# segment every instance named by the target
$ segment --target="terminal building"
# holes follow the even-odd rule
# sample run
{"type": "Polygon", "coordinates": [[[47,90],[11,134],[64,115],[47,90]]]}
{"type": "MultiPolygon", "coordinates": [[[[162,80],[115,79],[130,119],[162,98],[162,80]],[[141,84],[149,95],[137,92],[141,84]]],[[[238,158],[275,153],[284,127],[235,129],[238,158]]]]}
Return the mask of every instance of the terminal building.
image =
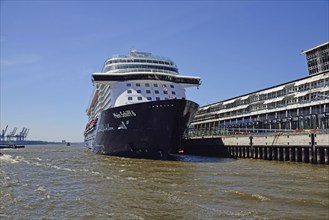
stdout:
{"type": "Polygon", "coordinates": [[[245,131],[256,131],[258,132],[272,130],[298,130],[321,129],[329,129],[329,41],[325,43],[301,52],[306,55],[307,64],[309,72],[308,76],[268,88],[204,106],[199,109],[189,130],[189,134],[205,135],[199,132],[245,131]]]}

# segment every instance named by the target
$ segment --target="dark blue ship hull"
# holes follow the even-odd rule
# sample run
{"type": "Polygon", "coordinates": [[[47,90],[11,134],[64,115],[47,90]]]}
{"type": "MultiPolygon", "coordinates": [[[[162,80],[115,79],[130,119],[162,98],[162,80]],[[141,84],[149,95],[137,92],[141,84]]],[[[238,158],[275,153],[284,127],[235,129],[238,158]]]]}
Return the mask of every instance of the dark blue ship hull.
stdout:
{"type": "Polygon", "coordinates": [[[176,99],[174,100],[168,100],[148,102],[128,105],[112,108],[101,112],[94,135],[94,139],[87,144],[90,149],[95,153],[102,154],[126,157],[157,159],[165,159],[172,149],[179,149],[182,136],[185,130],[194,117],[199,105],[191,101],[182,99],[176,99]]]}

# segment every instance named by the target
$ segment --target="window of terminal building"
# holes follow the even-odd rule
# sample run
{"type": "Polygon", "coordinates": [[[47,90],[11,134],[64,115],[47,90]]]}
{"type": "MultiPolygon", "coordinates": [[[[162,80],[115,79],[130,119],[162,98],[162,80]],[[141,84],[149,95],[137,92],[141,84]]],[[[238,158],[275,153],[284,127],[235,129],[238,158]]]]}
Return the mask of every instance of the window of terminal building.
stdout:
{"type": "Polygon", "coordinates": [[[163,91],[164,94],[168,94],[168,91],[163,91]]]}
{"type": "Polygon", "coordinates": [[[139,87],[140,87],[140,83],[136,83],[136,86],[139,87]]]}
{"type": "Polygon", "coordinates": [[[172,91],[172,95],[176,95],[176,92],[174,91],[172,91]]]}
{"type": "Polygon", "coordinates": [[[131,87],[131,83],[127,83],[126,85],[127,87],[131,87]]]}
{"type": "Polygon", "coordinates": [[[156,93],[154,94],[159,94],[159,91],[157,90],[153,91],[156,93]]]}
{"type": "Polygon", "coordinates": [[[127,90],[127,93],[131,94],[132,92],[132,90],[127,90]]]}
{"type": "Polygon", "coordinates": [[[129,102],[130,101],[134,99],[132,97],[128,97],[129,102]]]}
{"type": "Polygon", "coordinates": [[[156,97],[157,102],[159,99],[160,101],[160,97],[156,97]]]}
{"type": "Polygon", "coordinates": [[[152,92],[150,90],[146,90],[146,93],[149,94],[152,92]]]}
{"type": "Polygon", "coordinates": [[[146,88],[147,87],[150,87],[150,84],[149,83],[145,83],[146,88]]]}
{"type": "Polygon", "coordinates": [[[142,97],[138,97],[139,102],[141,99],[142,101],[142,97]]]}
{"type": "Polygon", "coordinates": [[[137,90],[137,93],[141,93],[141,90],[137,90]]]}
{"type": "Polygon", "coordinates": [[[154,87],[158,87],[158,84],[154,84],[154,87]]]}
{"type": "Polygon", "coordinates": [[[147,100],[152,100],[152,98],[151,97],[147,97],[147,100]]]}
{"type": "Polygon", "coordinates": [[[171,88],[174,88],[174,85],[170,85],[171,88]]]}

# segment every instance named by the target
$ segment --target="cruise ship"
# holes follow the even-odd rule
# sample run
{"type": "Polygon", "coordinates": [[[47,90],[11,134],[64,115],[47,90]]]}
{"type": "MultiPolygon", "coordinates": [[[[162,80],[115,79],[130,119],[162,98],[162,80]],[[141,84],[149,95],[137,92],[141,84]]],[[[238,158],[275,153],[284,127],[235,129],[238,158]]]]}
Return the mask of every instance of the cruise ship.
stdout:
{"type": "Polygon", "coordinates": [[[179,75],[178,67],[171,59],[154,55],[150,53],[140,52],[132,49],[128,55],[115,55],[107,59],[101,72],[92,74],[93,90],[89,104],[86,111],[88,119],[84,134],[86,145],[93,153],[117,156],[138,158],[159,159],[166,159],[171,150],[175,150],[179,149],[181,139],[185,130],[192,121],[199,106],[197,103],[186,99],[185,88],[190,87],[198,87],[201,83],[200,77],[186,76],[179,75]]]}

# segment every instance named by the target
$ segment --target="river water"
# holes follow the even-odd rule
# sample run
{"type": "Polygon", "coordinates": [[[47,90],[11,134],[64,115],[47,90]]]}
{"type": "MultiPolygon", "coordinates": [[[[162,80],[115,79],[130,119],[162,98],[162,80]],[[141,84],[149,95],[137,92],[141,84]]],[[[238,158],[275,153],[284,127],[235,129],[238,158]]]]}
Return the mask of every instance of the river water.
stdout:
{"type": "Polygon", "coordinates": [[[93,154],[85,149],[82,144],[74,144],[69,147],[61,145],[28,146],[24,149],[16,149],[0,150],[4,155],[0,157],[0,219],[182,219],[329,219],[329,165],[316,165],[288,162],[269,161],[248,159],[229,159],[182,155],[176,156],[172,160],[162,161],[120,158],[93,154]]]}

